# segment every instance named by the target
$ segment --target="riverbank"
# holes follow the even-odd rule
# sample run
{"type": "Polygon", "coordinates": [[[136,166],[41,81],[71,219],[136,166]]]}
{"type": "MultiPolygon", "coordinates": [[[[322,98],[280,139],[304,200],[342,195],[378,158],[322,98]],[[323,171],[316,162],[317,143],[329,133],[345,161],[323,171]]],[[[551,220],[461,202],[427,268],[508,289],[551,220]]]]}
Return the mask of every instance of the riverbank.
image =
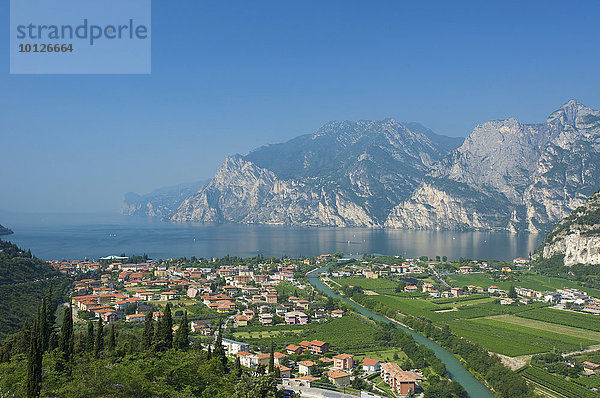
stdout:
{"type": "Polygon", "coordinates": [[[329,266],[325,266],[317,269],[307,274],[309,281],[316,289],[329,296],[340,300],[352,306],[361,314],[378,321],[392,324],[401,329],[412,336],[415,342],[432,350],[434,354],[446,367],[451,379],[457,382],[466,390],[470,397],[477,398],[492,398],[492,392],[487,388],[468,371],[454,355],[435,342],[412,330],[404,326],[392,322],[388,319],[369,310],[357,303],[337,294],[321,281],[318,274],[327,270],[329,266]]]}

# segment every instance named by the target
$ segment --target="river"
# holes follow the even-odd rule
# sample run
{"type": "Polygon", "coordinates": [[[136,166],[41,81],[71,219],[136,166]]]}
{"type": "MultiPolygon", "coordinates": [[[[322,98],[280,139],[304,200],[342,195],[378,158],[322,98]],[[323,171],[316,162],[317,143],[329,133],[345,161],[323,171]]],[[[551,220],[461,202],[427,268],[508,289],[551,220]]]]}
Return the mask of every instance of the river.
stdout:
{"type": "MultiPolygon", "coordinates": [[[[417,343],[431,349],[435,354],[445,365],[451,379],[457,382],[466,390],[470,397],[475,398],[492,398],[492,393],[468,371],[463,366],[455,356],[435,342],[401,325],[394,323],[395,325],[411,335],[417,343]]],[[[308,274],[309,281],[315,288],[329,296],[340,300],[354,307],[359,313],[370,318],[383,322],[390,323],[390,320],[371,311],[354,302],[335,293],[320,280],[318,276],[308,274]]],[[[328,265],[313,271],[313,274],[321,273],[329,268],[328,265]]]]}

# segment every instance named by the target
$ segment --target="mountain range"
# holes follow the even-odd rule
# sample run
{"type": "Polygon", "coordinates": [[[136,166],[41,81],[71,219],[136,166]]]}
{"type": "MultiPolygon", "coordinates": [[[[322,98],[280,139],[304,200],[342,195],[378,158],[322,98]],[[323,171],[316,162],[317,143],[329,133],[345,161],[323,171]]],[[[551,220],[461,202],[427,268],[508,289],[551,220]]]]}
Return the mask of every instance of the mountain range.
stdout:
{"type": "MultiPolygon", "coordinates": [[[[328,226],[350,226],[418,229],[538,231],[546,230],[585,202],[600,186],[600,112],[586,107],[576,100],[570,100],[549,116],[545,122],[534,124],[523,123],[513,119],[490,121],[479,125],[464,139],[439,135],[417,123],[401,123],[394,120],[329,122],[312,134],[303,135],[281,144],[263,146],[247,154],[228,157],[212,179],[195,192],[184,198],[180,195],[161,210],[147,213],[175,222],[228,222],[328,226]]],[[[137,198],[137,202],[148,208],[149,199],[137,198]]]]}

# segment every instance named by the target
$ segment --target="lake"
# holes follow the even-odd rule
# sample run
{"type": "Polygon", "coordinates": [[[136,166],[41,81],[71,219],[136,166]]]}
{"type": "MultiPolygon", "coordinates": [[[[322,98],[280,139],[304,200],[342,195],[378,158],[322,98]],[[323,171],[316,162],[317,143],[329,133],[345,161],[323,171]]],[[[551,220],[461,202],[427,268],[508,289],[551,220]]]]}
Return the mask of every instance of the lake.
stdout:
{"type": "Polygon", "coordinates": [[[403,230],[357,228],[302,227],[288,226],[221,224],[216,225],[174,224],[147,219],[109,214],[29,214],[1,213],[0,224],[13,230],[14,234],[1,237],[30,250],[41,259],[91,259],[124,253],[128,255],[147,253],[150,258],[159,259],[174,257],[220,257],[227,254],[245,257],[260,254],[267,256],[312,256],[340,251],[347,255],[380,254],[409,257],[446,255],[450,260],[459,258],[511,260],[516,257],[526,257],[542,242],[543,234],[514,234],[498,232],[407,231],[403,230]]]}

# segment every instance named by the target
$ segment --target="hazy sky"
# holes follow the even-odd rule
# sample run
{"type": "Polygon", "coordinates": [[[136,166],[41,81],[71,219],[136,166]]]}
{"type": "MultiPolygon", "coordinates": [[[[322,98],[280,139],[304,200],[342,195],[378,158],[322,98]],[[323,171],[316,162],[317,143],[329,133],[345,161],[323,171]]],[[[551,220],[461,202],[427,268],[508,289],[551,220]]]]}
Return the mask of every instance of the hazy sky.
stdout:
{"type": "MultiPolygon", "coordinates": [[[[513,116],[525,122],[539,122],[572,97],[591,107],[600,108],[600,54],[598,50],[600,1],[348,1],[203,1],[199,0],[153,1],[151,76],[9,76],[9,29],[0,29],[0,62],[4,66],[0,78],[0,151],[1,167],[0,210],[32,212],[76,212],[117,211],[125,191],[146,193],[158,187],[209,178],[228,154],[243,153],[263,144],[285,141],[300,134],[310,133],[329,120],[379,119],[388,117],[420,122],[441,134],[464,136],[479,122],[513,116]]],[[[0,2],[1,21],[8,25],[9,1],[0,2]]]]}

